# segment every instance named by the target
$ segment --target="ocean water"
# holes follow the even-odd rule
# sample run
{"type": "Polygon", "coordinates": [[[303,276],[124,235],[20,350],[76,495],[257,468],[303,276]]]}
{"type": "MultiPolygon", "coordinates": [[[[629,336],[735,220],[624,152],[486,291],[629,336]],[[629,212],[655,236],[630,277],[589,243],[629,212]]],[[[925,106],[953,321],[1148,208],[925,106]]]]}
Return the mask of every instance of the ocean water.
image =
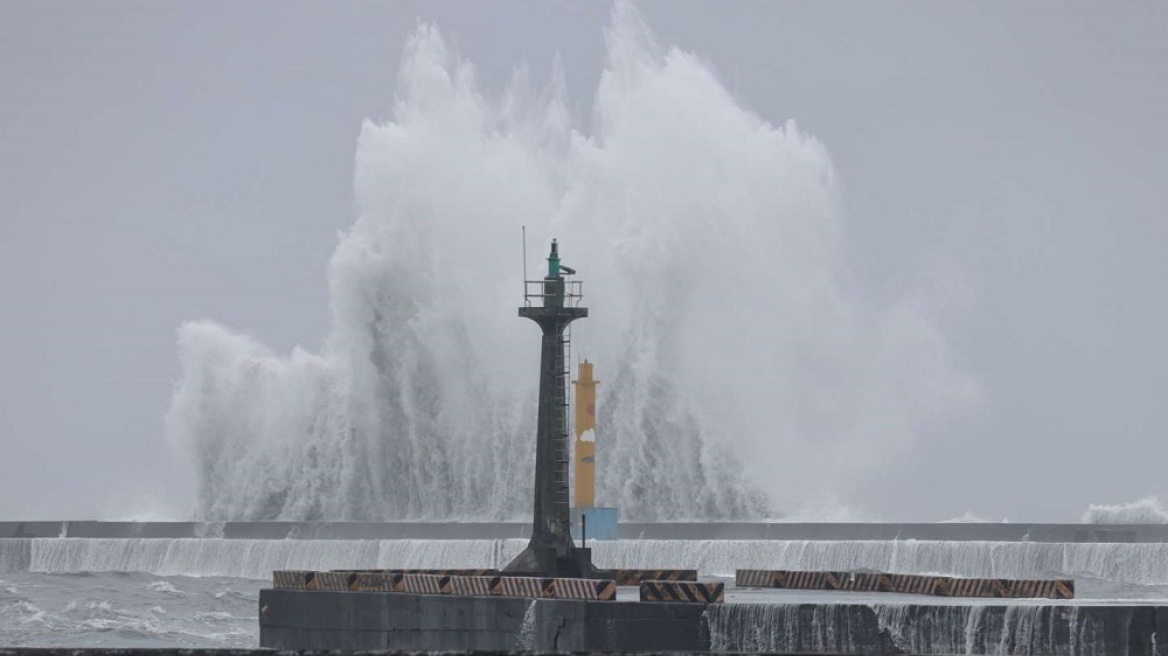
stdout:
{"type": "MultiPolygon", "coordinates": [[[[517,319],[520,225],[528,228],[534,271],[550,237],[559,236],[565,261],[581,271],[593,316],[573,332],[574,352],[596,361],[602,382],[597,431],[608,444],[599,458],[598,500],[640,520],[759,518],[844,491],[938,432],[945,419],[977,401],[977,384],[951,361],[944,331],[948,279],[933,272],[899,289],[868,293],[850,270],[840,185],[826,147],[785,117],[761,117],[740,104],[701,56],[660,43],[630,4],[618,3],[605,37],[607,52],[590,119],[573,115],[560,69],[544,85],[532,84],[521,67],[505,89],[484,89],[436,26],[421,24],[407,46],[386,121],[364,123],[355,151],[357,217],[336,245],[329,270],[331,333],[320,352],[276,353],[252,337],[203,320],[179,329],[180,375],[167,417],[167,432],[201,481],[196,513],[201,519],[509,519],[529,512],[537,337],[517,319]],[[784,476],[773,476],[773,463],[782,457],[784,476]]],[[[207,539],[0,539],[0,646],[110,647],[256,647],[258,594],[273,570],[286,568],[499,567],[524,547],[521,540],[229,540],[207,539]]],[[[1084,599],[1166,599],[1168,545],[963,542],[628,540],[594,544],[596,562],[605,567],[696,567],[706,575],[730,576],[736,568],[849,569],[996,577],[1074,576],[1084,599]]],[[[782,605],[753,611],[779,626],[790,619],[782,605]]],[[[1131,516],[1164,518],[1142,507],[1131,516]]],[[[1103,507],[1091,519],[1119,512],[1103,507]]]]}
{"type": "Polygon", "coordinates": [[[0,647],[190,647],[221,648],[258,646],[258,593],[266,581],[224,577],[161,576],[138,572],[48,573],[42,572],[10,572],[0,574],[0,647]]]}
{"type": "MultiPolygon", "coordinates": [[[[0,575],[0,647],[168,647],[239,648],[258,647],[258,593],[269,581],[234,577],[162,576],[138,572],[57,573],[23,572],[0,575]]],[[[949,600],[909,595],[852,595],[843,599],[839,594],[809,591],[728,591],[726,603],[744,608],[712,614],[713,627],[740,621],[739,614],[755,614],[759,631],[774,632],[749,636],[753,645],[784,646],[783,637],[797,635],[794,609],[798,604],[851,602],[869,604],[891,614],[902,604],[923,603],[950,606],[966,605],[971,600],[949,600]]],[[[1167,586],[1146,586],[1079,579],[1077,590],[1079,597],[1092,603],[1143,603],[1168,599],[1167,586]]],[[[961,610],[937,617],[949,617],[960,626],[950,632],[959,637],[977,610],[961,610]]],[[[1031,614],[1051,601],[1020,601],[1016,605],[1030,608],[1031,614]]],[[[636,590],[621,589],[620,600],[636,600],[636,590]]],[[[721,637],[726,646],[743,646],[728,636],[721,637]]],[[[995,603],[991,600],[974,600],[974,605],[995,603]]]]}
{"type": "MultiPolygon", "coordinates": [[[[279,569],[426,567],[500,567],[524,547],[524,540],[252,540],[211,538],[174,539],[0,538],[0,646],[131,647],[258,647],[258,592],[269,584],[271,571],[279,569]]],[[[595,561],[602,567],[695,567],[707,578],[731,579],[736,568],[868,570],[1005,578],[1071,577],[1077,581],[1075,602],[1036,600],[1010,602],[1025,617],[1042,615],[1038,608],[1084,604],[1135,604],[1168,603],[1168,543],[1058,543],[937,541],[623,540],[593,543],[595,561]]],[[[723,634],[724,646],[784,646],[795,629],[792,607],[806,603],[866,604],[893,618],[905,604],[928,604],[952,609],[936,611],[936,621],[952,623],[947,632],[958,646],[969,624],[980,617],[976,610],[955,608],[1000,603],[994,600],[959,600],[907,595],[744,590],[730,589],[726,602],[744,609],[711,612],[716,626],[730,626],[747,616],[782,628],[755,637],[762,642],[741,644],[723,634]]],[[[621,600],[636,598],[632,589],[622,591],[621,600]]]]}

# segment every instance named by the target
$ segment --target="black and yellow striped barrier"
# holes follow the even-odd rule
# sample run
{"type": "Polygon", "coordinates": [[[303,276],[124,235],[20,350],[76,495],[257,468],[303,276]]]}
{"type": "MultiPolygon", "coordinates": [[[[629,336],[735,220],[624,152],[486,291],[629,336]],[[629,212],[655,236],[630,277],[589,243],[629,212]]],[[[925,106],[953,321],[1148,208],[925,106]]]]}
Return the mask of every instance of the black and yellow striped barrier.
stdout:
{"type": "Polygon", "coordinates": [[[736,584],[742,587],[763,587],[806,590],[830,590],[868,592],[892,592],[934,595],[939,594],[945,579],[941,577],[913,575],[858,572],[823,572],[751,570],[739,570],[736,574],[736,584]]]}
{"type": "Polygon", "coordinates": [[[637,586],[642,581],[650,580],[657,581],[697,581],[697,571],[690,569],[614,569],[612,570],[601,570],[597,572],[598,576],[616,581],[616,586],[637,586]]]}
{"type": "Polygon", "coordinates": [[[273,572],[273,586],[275,589],[288,590],[302,590],[306,589],[306,579],[309,572],[296,570],[279,570],[273,572]]]}
{"type": "Polygon", "coordinates": [[[492,583],[495,577],[479,576],[457,576],[452,578],[452,594],[459,596],[492,596],[492,583]]]}
{"type": "Polygon", "coordinates": [[[331,572],[310,572],[305,581],[306,589],[311,590],[334,591],[347,591],[355,589],[355,582],[358,576],[353,573],[331,572]]]}
{"type": "Polygon", "coordinates": [[[399,592],[423,594],[450,594],[452,590],[452,576],[446,575],[428,574],[392,573],[358,573],[355,587],[350,590],[366,592],[399,592]]]}
{"type": "Polygon", "coordinates": [[[306,571],[274,571],[273,576],[273,587],[277,589],[296,590],[369,592],[384,592],[473,596],[505,596],[512,597],[608,601],[616,599],[616,581],[609,579],[583,579],[489,576],[464,576],[440,574],[419,574],[390,571],[367,570],[322,572],[306,571]]]}
{"type": "Polygon", "coordinates": [[[371,572],[357,572],[357,591],[384,592],[404,592],[404,578],[407,574],[393,573],[371,572]]]}
{"type": "Polygon", "coordinates": [[[1074,581],[1065,579],[1029,580],[1003,579],[973,579],[951,578],[941,595],[955,597],[1002,598],[1011,599],[1039,598],[1052,599],[1074,599],[1074,581]]]}
{"type": "Polygon", "coordinates": [[[356,591],[407,592],[437,594],[446,594],[450,592],[450,576],[377,572],[339,571],[318,572],[314,571],[274,571],[273,576],[273,584],[276,589],[320,591],[356,591]]]}
{"type": "Polygon", "coordinates": [[[616,600],[616,585],[614,580],[596,579],[549,578],[498,576],[486,578],[490,596],[499,596],[533,598],[595,600],[599,601],[616,600]]]}
{"type": "Polygon", "coordinates": [[[761,587],[800,590],[822,590],[907,593],[952,597],[1074,599],[1074,580],[1053,579],[1043,580],[984,579],[936,576],[861,572],[818,572],[775,570],[737,570],[735,580],[737,586],[744,587],[761,587]]]}
{"type": "Polygon", "coordinates": [[[559,599],[580,599],[602,601],[612,601],[616,599],[616,589],[617,585],[614,580],[600,579],[576,579],[559,578],[552,579],[551,598],[559,599]]]}
{"type": "Polygon", "coordinates": [[[392,575],[401,577],[400,592],[423,594],[451,594],[453,589],[452,581],[454,577],[445,575],[412,574],[392,575]]]}
{"type": "Polygon", "coordinates": [[[639,588],[641,602],[665,602],[714,603],[723,603],[725,586],[722,582],[710,583],[687,581],[641,581],[639,588]]]}
{"type": "Polygon", "coordinates": [[[330,570],[336,572],[367,574],[402,574],[448,576],[481,576],[500,575],[499,570],[486,568],[448,569],[402,569],[364,569],[360,570],[346,569],[330,570]]]}
{"type": "Polygon", "coordinates": [[[345,591],[351,589],[357,574],[344,573],[291,570],[273,572],[273,587],[277,589],[296,590],[322,590],[345,591]]]}

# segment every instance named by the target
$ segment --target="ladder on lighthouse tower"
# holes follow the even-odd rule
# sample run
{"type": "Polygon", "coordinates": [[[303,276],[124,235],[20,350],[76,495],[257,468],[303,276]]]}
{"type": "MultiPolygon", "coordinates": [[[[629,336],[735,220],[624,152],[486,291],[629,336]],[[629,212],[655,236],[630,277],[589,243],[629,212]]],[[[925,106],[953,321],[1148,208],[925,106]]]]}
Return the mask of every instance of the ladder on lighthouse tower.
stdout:
{"type": "MultiPolygon", "coordinates": [[[[554,502],[570,506],[569,489],[570,435],[571,437],[570,416],[571,332],[570,323],[565,329],[560,342],[562,358],[551,364],[555,381],[555,404],[559,410],[560,422],[554,429],[556,438],[555,443],[559,447],[551,458],[555,466],[557,497],[554,502]]],[[[550,295],[548,291],[548,279],[541,280],[525,280],[524,300],[526,306],[531,306],[533,300],[538,299],[546,306],[550,295]]],[[[562,303],[564,307],[579,307],[582,300],[582,281],[567,279],[568,274],[562,279],[562,303]]]]}
{"type": "MultiPolygon", "coordinates": [[[[571,387],[570,383],[572,362],[571,357],[571,326],[569,323],[564,332],[560,344],[562,348],[562,356],[555,373],[559,394],[560,424],[557,428],[557,443],[562,447],[555,460],[557,471],[562,475],[557,479],[559,493],[557,502],[570,506],[570,497],[571,425],[571,387]]],[[[582,288],[581,281],[564,280],[564,302],[566,306],[578,306],[582,297],[582,288]]]]}
{"type": "Polygon", "coordinates": [[[557,390],[559,394],[559,401],[561,424],[557,429],[557,444],[563,445],[560,452],[556,454],[556,468],[563,478],[558,478],[557,483],[562,483],[558,488],[560,493],[557,502],[570,505],[569,491],[570,485],[570,470],[569,466],[570,458],[570,422],[571,389],[569,385],[571,364],[571,325],[565,329],[561,343],[563,357],[557,364],[558,368],[556,372],[557,390]]]}

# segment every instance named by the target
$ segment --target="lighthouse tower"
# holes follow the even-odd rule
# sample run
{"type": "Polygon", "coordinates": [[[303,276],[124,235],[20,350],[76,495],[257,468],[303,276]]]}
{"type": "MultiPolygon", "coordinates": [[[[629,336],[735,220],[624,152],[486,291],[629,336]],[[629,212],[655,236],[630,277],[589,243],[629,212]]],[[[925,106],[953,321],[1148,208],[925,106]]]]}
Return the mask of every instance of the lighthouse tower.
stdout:
{"type": "Polygon", "coordinates": [[[525,281],[525,306],[519,308],[518,315],[535,321],[542,331],[533,523],[532,534],[528,547],[504,569],[509,573],[548,577],[588,577],[594,572],[589,549],[575,547],[571,535],[569,496],[569,434],[567,386],[569,373],[567,327],[574,320],[587,317],[587,308],[580,307],[582,284],[577,280],[565,280],[565,276],[576,272],[560,263],[557,241],[553,239],[548,260],[548,274],[543,280],[525,281]]]}

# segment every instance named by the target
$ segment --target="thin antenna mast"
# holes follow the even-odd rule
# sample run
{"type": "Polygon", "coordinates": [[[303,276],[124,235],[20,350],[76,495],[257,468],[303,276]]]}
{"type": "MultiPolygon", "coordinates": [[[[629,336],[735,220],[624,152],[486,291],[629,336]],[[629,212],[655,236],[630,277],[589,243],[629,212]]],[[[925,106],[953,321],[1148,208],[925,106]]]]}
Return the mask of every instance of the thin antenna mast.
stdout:
{"type": "Polygon", "coordinates": [[[528,303],[527,298],[527,269],[526,246],[526,228],[524,224],[522,227],[522,243],[523,265],[523,288],[525,305],[528,303]]]}

